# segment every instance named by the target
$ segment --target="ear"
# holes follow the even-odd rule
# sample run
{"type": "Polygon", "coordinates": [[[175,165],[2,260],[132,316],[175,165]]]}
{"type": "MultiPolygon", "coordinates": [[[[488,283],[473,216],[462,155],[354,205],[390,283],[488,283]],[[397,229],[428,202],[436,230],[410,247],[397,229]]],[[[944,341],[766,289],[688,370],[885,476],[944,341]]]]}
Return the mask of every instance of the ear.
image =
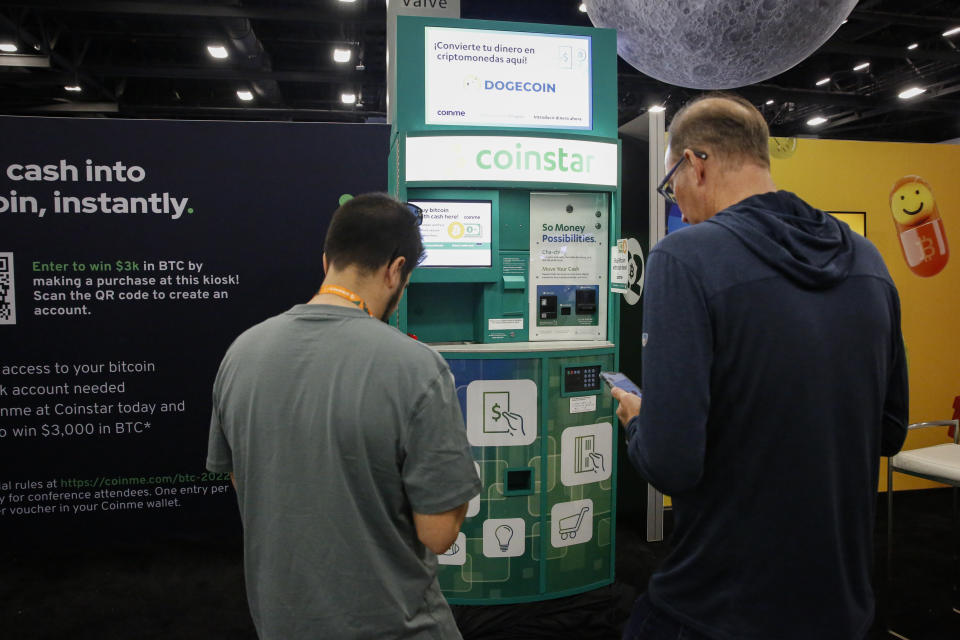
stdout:
{"type": "Polygon", "coordinates": [[[401,255],[387,265],[385,276],[387,286],[391,289],[396,289],[403,279],[403,268],[407,259],[401,255]]]}
{"type": "Polygon", "coordinates": [[[686,161],[690,164],[696,178],[696,184],[701,187],[705,181],[705,173],[706,169],[705,162],[694,154],[692,150],[688,149],[685,149],[684,153],[686,157],[686,161]]]}
{"type": "Polygon", "coordinates": [[[328,273],[329,269],[329,266],[328,259],[325,252],[322,255],[322,263],[324,274],[328,273]]]}

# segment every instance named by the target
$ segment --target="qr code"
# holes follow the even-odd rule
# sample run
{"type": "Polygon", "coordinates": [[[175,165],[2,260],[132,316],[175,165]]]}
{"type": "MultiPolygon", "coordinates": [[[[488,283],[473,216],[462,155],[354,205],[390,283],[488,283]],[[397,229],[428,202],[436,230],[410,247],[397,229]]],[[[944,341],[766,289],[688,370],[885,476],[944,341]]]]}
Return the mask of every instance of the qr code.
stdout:
{"type": "Polygon", "coordinates": [[[15,291],[14,268],[13,252],[0,252],[0,325],[7,324],[16,324],[16,310],[15,291]]]}

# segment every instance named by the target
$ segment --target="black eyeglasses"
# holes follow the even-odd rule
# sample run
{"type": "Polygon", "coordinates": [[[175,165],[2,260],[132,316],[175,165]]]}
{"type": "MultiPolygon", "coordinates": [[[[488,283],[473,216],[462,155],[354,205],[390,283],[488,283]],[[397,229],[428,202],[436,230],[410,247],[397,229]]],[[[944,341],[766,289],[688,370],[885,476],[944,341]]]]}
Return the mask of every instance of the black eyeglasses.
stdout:
{"type": "Polygon", "coordinates": [[[419,227],[422,223],[423,217],[423,210],[418,206],[407,201],[404,205],[416,219],[416,223],[419,227]]]}
{"type": "MultiPolygon", "coordinates": [[[[679,161],[672,167],[657,187],[657,191],[668,203],[677,204],[676,196],[673,189],[671,182],[674,175],[686,159],[684,154],[679,161]]],[[[708,157],[708,153],[692,150],[693,155],[705,161],[708,157]]]]}

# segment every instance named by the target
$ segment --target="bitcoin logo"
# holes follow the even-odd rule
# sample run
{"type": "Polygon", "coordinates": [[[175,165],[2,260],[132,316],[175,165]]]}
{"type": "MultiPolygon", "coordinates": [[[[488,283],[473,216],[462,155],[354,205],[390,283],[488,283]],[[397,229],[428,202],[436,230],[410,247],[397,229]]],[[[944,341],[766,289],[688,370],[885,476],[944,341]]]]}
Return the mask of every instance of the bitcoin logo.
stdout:
{"type": "Polygon", "coordinates": [[[448,227],[448,235],[453,239],[458,239],[462,238],[465,232],[465,229],[463,224],[459,222],[452,222],[448,227]]]}
{"type": "Polygon", "coordinates": [[[933,238],[925,237],[921,239],[922,248],[924,255],[924,261],[927,262],[937,255],[939,255],[935,247],[933,238]]]}

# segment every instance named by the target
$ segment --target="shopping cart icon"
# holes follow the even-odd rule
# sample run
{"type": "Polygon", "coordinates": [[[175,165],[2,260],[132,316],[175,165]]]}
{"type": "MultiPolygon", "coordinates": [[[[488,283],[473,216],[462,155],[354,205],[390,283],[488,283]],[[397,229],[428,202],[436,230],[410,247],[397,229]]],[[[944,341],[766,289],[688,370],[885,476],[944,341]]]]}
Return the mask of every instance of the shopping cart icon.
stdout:
{"type": "Polygon", "coordinates": [[[559,519],[558,523],[560,536],[562,540],[571,539],[575,538],[583,521],[584,515],[590,510],[590,506],[583,506],[579,513],[559,519]]]}

